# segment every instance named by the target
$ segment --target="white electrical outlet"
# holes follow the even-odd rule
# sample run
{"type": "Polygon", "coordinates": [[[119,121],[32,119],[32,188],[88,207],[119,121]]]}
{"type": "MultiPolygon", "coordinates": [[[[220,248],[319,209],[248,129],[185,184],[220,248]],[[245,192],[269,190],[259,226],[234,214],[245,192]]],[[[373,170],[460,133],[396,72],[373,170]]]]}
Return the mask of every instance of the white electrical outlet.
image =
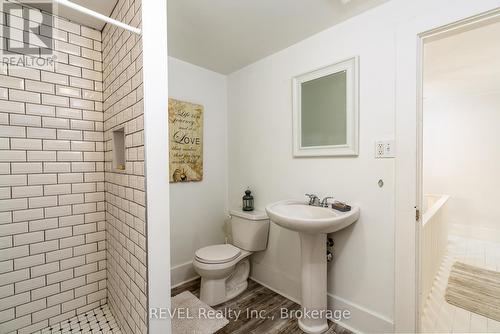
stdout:
{"type": "Polygon", "coordinates": [[[375,149],[375,156],[376,158],[380,158],[383,157],[384,153],[384,143],[379,141],[380,142],[376,142],[375,149]]]}
{"type": "Polygon", "coordinates": [[[382,141],[377,141],[375,144],[375,158],[395,158],[395,141],[393,140],[384,140],[382,141]]]}

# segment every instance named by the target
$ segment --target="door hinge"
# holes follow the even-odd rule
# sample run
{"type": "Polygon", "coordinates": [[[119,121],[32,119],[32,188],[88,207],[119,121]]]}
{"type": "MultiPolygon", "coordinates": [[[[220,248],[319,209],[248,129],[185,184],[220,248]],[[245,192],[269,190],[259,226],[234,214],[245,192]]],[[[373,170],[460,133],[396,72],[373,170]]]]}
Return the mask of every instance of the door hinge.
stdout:
{"type": "Polygon", "coordinates": [[[420,210],[418,209],[416,209],[416,220],[417,222],[420,221],[420,210]]]}

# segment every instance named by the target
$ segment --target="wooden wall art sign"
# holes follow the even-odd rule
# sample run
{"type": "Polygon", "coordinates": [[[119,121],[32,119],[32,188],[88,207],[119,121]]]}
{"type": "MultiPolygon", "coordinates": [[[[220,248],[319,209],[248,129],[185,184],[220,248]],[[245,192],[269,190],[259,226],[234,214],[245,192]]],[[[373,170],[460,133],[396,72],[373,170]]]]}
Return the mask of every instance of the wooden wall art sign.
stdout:
{"type": "Polygon", "coordinates": [[[169,98],[169,147],[170,169],[170,183],[180,182],[201,181],[203,178],[203,106],[169,98]]]}

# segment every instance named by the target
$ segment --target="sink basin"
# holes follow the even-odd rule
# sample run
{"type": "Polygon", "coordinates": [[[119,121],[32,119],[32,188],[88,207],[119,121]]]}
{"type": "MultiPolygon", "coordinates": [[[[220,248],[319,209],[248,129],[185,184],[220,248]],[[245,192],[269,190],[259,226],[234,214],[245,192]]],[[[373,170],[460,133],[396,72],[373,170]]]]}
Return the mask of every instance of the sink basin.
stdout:
{"type": "Polygon", "coordinates": [[[350,212],[342,212],[329,208],[310,206],[307,203],[295,200],[285,200],[268,205],[266,209],[268,215],[273,222],[283,227],[297,232],[314,233],[332,233],[344,228],[355,222],[359,216],[359,208],[353,206],[350,212]]]}
{"type": "Polygon", "coordinates": [[[305,333],[316,334],[322,333],[328,330],[328,317],[327,296],[327,262],[326,258],[327,248],[327,233],[332,233],[344,228],[355,222],[359,217],[359,207],[352,207],[350,212],[342,212],[329,208],[310,206],[306,202],[295,200],[286,200],[267,205],[266,210],[271,221],[284,228],[299,232],[301,247],[301,305],[303,309],[303,317],[298,319],[299,326],[305,333]],[[320,316],[307,316],[312,314],[320,316]]]}

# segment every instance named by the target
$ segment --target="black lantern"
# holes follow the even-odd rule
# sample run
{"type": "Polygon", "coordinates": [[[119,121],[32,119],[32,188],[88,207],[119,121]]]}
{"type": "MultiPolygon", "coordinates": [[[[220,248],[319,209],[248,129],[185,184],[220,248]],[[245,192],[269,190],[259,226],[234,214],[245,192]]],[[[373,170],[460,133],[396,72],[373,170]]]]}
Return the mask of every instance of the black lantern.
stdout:
{"type": "Polygon", "coordinates": [[[254,209],[254,199],[252,195],[250,190],[246,190],[245,193],[245,194],[242,199],[243,201],[243,205],[242,207],[243,211],[253,211],[254,209]]]}

